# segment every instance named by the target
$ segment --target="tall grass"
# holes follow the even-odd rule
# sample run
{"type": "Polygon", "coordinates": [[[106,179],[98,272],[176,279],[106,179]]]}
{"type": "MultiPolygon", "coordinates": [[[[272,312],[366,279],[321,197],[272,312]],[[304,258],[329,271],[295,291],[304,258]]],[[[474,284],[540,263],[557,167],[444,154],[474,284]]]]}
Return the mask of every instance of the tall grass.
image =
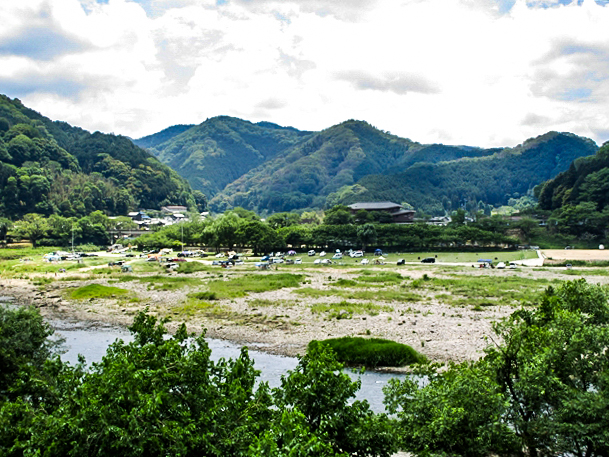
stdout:
{"type": "Polygon", "coordinates": [[[216,294],[218,298],[234,298],[246,296],[249,292],[257,293],[275,290],[288,287],[299,287],[305,276],[301,274],[280,273],[282,274],[247,274],[236,278],[232,278],[226,281],[220,280],[209,281],[207,285],[210,291],[216,294]]]}
{"type": "Polygon", "coordinates": [[[69,292],[69,297],[73,299],[81,300],[95,298],[113,298],[128,295],[129,291],[124,289],[96,284],[92,284],[77,288],[69,292]]]}
{"type": "Polygon", "coordinates": [[[404,366],[416,363],[426,363],[427,359],[416,351],[411,347],[407,345],[388,340],[375,338],[346,337],[318,341],[314,340],[309,343],[309,347],[315,344],[321,344],[329,346],[336,354],[338,360],[348,365],[361,365],[369,368],[373,368],[381,366],[392,367],[397,367],[404,366]]]}
{"type": "Polygon", "coordinates": [[[336,318],[338,319],[351,318],[353,314],[367,314],[371,316],[377,315],[382,311],[389,312],[393,311],[393,307],[386,305],[379,305],[371,303],[355,303],[344,301],[336,303],[325,303],[315,304],[311,306],[311,311],[314,313],[327,313],[330,319],[336,318]]]}

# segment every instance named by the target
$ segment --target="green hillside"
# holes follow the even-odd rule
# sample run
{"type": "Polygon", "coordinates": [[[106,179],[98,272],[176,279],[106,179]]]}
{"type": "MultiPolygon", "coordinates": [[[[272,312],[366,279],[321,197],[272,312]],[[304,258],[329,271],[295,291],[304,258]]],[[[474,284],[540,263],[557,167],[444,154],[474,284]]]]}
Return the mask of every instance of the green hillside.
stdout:
{"type": "Polygon", "coordinates": [[[204,204],[203,195],[193,193],[187,182],[176,173],[125,137],[98,133],[91,133],[63,122],[55,122],[24,106],[19,100],[0,95],[0,216],[17,218],[27,213],[35,212],[47,215],[55,213],[65,216],[83,216],[95,210],[102,210],[109,214],[123,214],[138,207],[157,208],[164,204],[181,204],[195,207],[197,203],[204,204]]]}
{"type": "Polygon", "coordinates": [[[193,125],[176,125],[167,128],[161,131],[156,133],[133,141],[136,145],[140,147],[145,149],[149,148],[153,148],[165,142],[170,140],[174,137],[195,126],[193,125]]]}
{"type": "Polygon", "coordinates": [[[567,205],[576,205],[583,202],[592,202],[596,205],[596,209],[600,211],[609,206],[609,143],[605,143],[594,156],[580,158],[574,161],[567,170],[559,174],[553,179],[540,186],[539,205],[541,209],[550,210],[555,210],[567,205]]]}
{"type": "Polygon", "coordinates": [[[424,145],[380,131],[366,122],[351,120],[310,136],[307,140],[288,149],[230,184],[210,202],[211,209],[222,210],[236,206],[240,206],[261,211],[265,210],[273,212],[312,207],[321,208],[327,205],[327,197],[371,174],[384,174],[402,171],[417,162],[437,162],[469,156],[484,156],[498,151],[473,148],[438,145],[424,145]]]}
{"type": "Polygon", "coordinates": [[[594,154],[597,150],[596,144],[590,140],[566,133],[549,132],[513,148],[503,150],[489,156],[463,159],[435,164],[427,163],[418,163],[400,173],[392,175],[375,175],[362,178],[354,188],[342,189],[335,203],[349,204],[357,200],[389,200],[399,202],[408,202],[416,208],[432,213],[439,214],[446,210],[455,209],[467,201],[482,201],[488,204],[505,204],[509,198],[522,195],[538,184],[567,169],[572,161],[580,157],[594,154]]]}
{"type": "MultiPolygon", "coordinates": [[[[209,198],[221,191],[224,187],[252,169],[271,159],[281,152],[309,137],[310,132],[302,132],[292,128],[285,128],[269,123],[256,124],[227,116],[221,116],[209,119],[201,124],[187,129],[176,135],[172,135],[176,130],[167,133],[168,139],[149,148],[148,150],[188,180],[193,188],[203,192],[209,198]]],[[[142,145],[155,143],[150,137],[146,137],[135,142],[142,145]]]]}

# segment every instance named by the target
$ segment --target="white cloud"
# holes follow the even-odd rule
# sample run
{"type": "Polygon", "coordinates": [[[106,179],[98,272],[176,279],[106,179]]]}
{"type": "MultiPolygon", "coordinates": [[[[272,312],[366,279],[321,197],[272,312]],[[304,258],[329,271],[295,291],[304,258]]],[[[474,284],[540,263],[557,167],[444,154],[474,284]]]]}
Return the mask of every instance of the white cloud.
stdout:
{"type": "Polygon", "coordinates": [[[61,119],[91,130],[111,131],[137,137],[180,123],[198,123],[211,116],[224,114],[311,130],[323,129],[350,118],[367,120],[377,127],[419,141],[488,146],[513,145],[549,130],[571,131],[601,141],[609,140],[609,28],[609,9],[590,0],[544,7],[521,0],[387,0],[344,2],[325,0],[229,0],[225,2],[184,0],[108,0],[107,4],[88,0],[22,0],[0,4],[0,90],[54,119],[61,119]]]}

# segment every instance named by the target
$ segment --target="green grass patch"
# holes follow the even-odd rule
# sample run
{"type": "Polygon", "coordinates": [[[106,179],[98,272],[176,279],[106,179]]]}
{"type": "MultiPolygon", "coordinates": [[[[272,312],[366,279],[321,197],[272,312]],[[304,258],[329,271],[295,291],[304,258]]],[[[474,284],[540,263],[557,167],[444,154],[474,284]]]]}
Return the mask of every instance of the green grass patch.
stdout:
{"type": "Polygon", "coordinates": [[[409,365],[417,363],[426,363],[427,359],[416,351],[411,347],[407,345],[388,340],[375,338],[349,337],[344,337],[340,338],[329,339],[318,342],[315,340],[309,343],[309,347],[315,344],[321,344],[329,346],[336,354],[338,360],[348,365],[360,365],[369,368],[373,368],[381,366],[392,367],[397,367],[409,365]]]}
{"type": "Polygon", "coordinates": [[[561,274],[579,276],[593,275],[598,276],[605,276],[609,275],[609,269],[591,269],[587,270],[567,270],[560,272],[561,274]]]}
{"type": "Polygon", "coordinates": [[[412,282],[412,287],[431,291],[450,292],[450,295],[442,294],[436,295],[436,298],[444,302],[459,306],[466,305],[478,306],[509,305],[532,302],[547,286],[561,282],[557,280],[539,279],[526,278],[518,276],[456,276],[452,278],[429,278],[425,280],[420,279],[412,282]]]}
{"type": "Polygon", "coordinates": [[[283,300],[279,300],[261,299],[258,298],[248,301],[248,305],[253,308],[265,307],[269,307],[276,306],[274,307],[294,306],[297,304],[295,301],[283,300]]]}
{"type": "Polygon", "coordinates": [[[300,287],[305,276],[301,274],[280,273],[282,274],[248,274],[227,280],[218,280],[210,281],[207,285],[210,291],[215,293],[220,298],[234,298],[246,296],[249,293],[257,293],[275,290],[288,287],[300,287]]]}
{"type": "Polygon", "coordinates": [[[365,271],[357,278],[359,282],[370,283],[393,284],[400,284],[404,279],[400,273],[388,271],[384,272],[379,272],[375,274],[369,271],[365,271]]]}
{"type": "Polygon", "coordinates": [[[202,280],[195,278],[159,275],[147,276],[138,276],[126,274],[117,277],[119,282],[125,282],[137,280],[142,283],[147,283],[150,290],[154,289],[159,290],[175,290],[187,286],[198,286],[202,284],[202,280]]]}
{"type": "Polygon", "coordinates": [[[217,300],[218,298],[215,292],[207,291],[201,291],[203,292],[192,293],[194,294],[189,294],[189,296],[198,300],[217,300]]]}
{"type": "Polygon", "coordinates": [[[184,262],[179,265],[177,269],[177,273],[185,274],[189,274],[194,273],[200,271],[212,271],[212,267],[199,262],[193,262],[184,262]]]}
{"type": "Polygon", "coordinates": [[[393,311],[393,307],[386,305],[379,305],[371,303],[353,303],[345,301],[329,304],[325,303],[312,305],[311,310],[314,314],[324,313],[328,314],[328,319],[341,319],[350,318],[355,314],[367,314],[371,316],[377,315],[382,311],[389,312],[393,311]]]}
{"type": "Polygon", "coordinates": [[[309,297],[317,297],[334,296],[347,299],[364,300],[390,301],[407,302],[415,302],[422,299],[420,295],[409,291],[395,290],[390,289],[386,290],[346,290],[333,288],[323,290],[309,287],[299,289],[294,292],[309,297]]]}
{"type": "Polygon", "coordinates": [[[92,284],[77,288],[69,292],[69,297],[73,299],[81,300],[95,298],[109,298],[122,297],[128,295],[129,291],[121,288],[106,286],[95,284],[92,284]]]}

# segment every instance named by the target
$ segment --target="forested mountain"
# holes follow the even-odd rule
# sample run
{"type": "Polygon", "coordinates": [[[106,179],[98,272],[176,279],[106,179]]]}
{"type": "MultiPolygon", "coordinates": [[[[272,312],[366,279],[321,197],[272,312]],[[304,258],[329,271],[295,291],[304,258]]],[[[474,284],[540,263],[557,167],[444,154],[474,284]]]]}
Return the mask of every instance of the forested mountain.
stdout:
{"type": "Polygon", "coordinates": [[[195,126],[193,125],[184,125],[180,124],[180,125],[171,126],[161,131],[156,133],[133,141],[136,145],[142,148],[154,148],[160,144],[170,140],[174,137],[195,126]]]}
{"type": "Polygon", "coordinates": [[[575,205],[585,202],[592,202],[596,205],[596,209],[600,211],[609,206],[609,143],[605,143],[594,156],[580,158],[574,161],[567,170],[540,186],[539,199],[540,208],[546,210],[555,210],[567,205],[575,205]]]}
{"type": "Polygon", "coordinates": [[[138,207],[157,208],[164,204],[181,204],[195,208],[197,203],[204,204],[204,196],[200,193],[193,193],[188,183],[175,172],[125,137],[98,133],[91,133],[63,122],[55,122],[24,106],[19,100],[0,95],[0,216],[15,218],[33,212],[48,215],[55,213],[65,216],[84,216],[95,210],[102,210],[109,214],[123,214],[138,207]]]}
{"type": "Polygon", "coordinates": [[[230,184],[210,202],[212,208],[222,210],[236,205],[258,210],[281,211],[311,207],[318,209],[332,204],[327,201],[328,196],[354,184],[366,175],[394,173],[405,169],[417,162],[436,162],[468,156],[484,156],[498,151],[473,148],[438,145],[424,145],[378,130],[366,122],[350,120],[313,135],[303,142],[288,149],[274,158],[230,184]]]}
{"type": "Polygon", "coordinates": [[[518,147],[487,149],[465,146],[425,145],[384,132],[363,121],[350,120],[319,132],[306,132],[262,122],[256,124],[227,116],[209,119],[198,126],[176,126],[136,141],[188,179],[193,188],[204,192],[210,200],[210,209],[220,211],[239,206],[262,212],[277,212],[297,209],[330,207],[336,204],[366,200],[370,201],[387,200],[409,203],[417,209],[433,213],[443,213],[457,208],[468,202],[503,205],[510,198],[524,194],[536,185],[566,169],[574,159],[595,153],[597,148],[592,141],[568,134],[550,133],[527,141],[518,147]]]}
{"type": "Polygon", "coordinates": [[[172,127],[154,135],[134,141],[139,145],[153,144],[148,150],[187,179],[194,189],[200,190],[210,199],[227,185],[252,169],[264,163],[290,147],[301,142],[312,134],[291,128],[286,128],[270,123],[264,122],[256,124],[227,116],[221,116],[209,119],[201,124],[187,129],[177,134],[179,130],[172,127]],[[156,135],[160,137],[167,136],[167,141],[154,144],[157,140],[156,135]]]}
{"type": "Polygon", "coordinates": [[[529,140],[514,148],[506,149],[485,157],[469,158],[433,164],[429,163],[418,163],[397,174],[368,176],[361,179],[355,189],[343,189],[335,203],[349,204],[357,200],[389,200],[399,202],[407,202],[418,209],[437,214],[456,208],[465,203],[482,201],[487,204],[506,204],[508,198],[521,196],[538,184],[567,169],[572,161],[580,157],[594,154],[597,150],[596,144],[591,140],[567,133],[550,132],[544,135],[529,140]]]}

